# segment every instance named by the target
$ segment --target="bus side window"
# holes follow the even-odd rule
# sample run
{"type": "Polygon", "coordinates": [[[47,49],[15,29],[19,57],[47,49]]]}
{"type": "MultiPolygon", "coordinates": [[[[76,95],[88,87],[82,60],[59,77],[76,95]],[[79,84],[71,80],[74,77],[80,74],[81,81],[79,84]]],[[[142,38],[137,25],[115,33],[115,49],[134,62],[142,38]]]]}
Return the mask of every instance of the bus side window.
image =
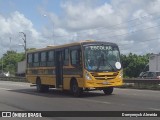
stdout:
{"type": "Polygon", "coordinates": [[[27,63],[28,63],[28,67],[32,67],[33,59],[32,54],[28,54],[27,63]]]}
{"type": "Polygon", "coordinates": [[[48,52],[48,59],[47,66],[51,67],[55,65],[55,55],[53,50],[52,50],[48,52]]]}
{"type": "Polygon", "coordinates": [[[34,67],[38,67],[39,65],[39,60],[40,62],[39,57],[39,53],[34,53],[34,61],[33,65],[34,67]]]}
{"type": "Polygon", "coordinates": [[[64,52],[64,65],[67,65],[65,66],[69,65],[69,49],[65,49],[64,52]]]}
{"type": "Polygon", "coordinates": [[[78,66],[80,65],[80,50],[71,50],[71,64],[75,66],[75,65],[78,66]]]}
{"type": "Polygon", "coordinates": [[[41,52],[40,59],[41,63],[40,61],[40,66],[46,66],[46,60],[47,52],[41,52]]]}

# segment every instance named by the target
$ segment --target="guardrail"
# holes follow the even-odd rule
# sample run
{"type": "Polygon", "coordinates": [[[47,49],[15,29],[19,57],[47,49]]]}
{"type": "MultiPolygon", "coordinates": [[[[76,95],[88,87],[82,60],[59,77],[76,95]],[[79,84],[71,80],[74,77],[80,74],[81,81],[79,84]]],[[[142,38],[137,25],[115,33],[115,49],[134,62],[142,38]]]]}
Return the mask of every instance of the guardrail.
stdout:
{"type": "Polygon", "coordinates": [[[129,78],[124,78],[123,81],[124,81],[124,85],[119,88],[127,88],[142,89],[156,90],[160,90],[160,80],[158,79],[149,79],[135,78],[131,78],[127,79],[129,78]]]}
{"type": "Polygon", "coordinates": [[[125,78],[123,79],[124,83],[140,83],[151,84],[149,83],[154,84],[160,84],[160,79],[149,79],[135,78],[125,78]]]}
{"type": "Polygon", "coordinates": [[[2,77],[1,75],[0,80],[1,81],[8,81],[21,82],[27,82],[26,78],[24,77],[2,77]]]}

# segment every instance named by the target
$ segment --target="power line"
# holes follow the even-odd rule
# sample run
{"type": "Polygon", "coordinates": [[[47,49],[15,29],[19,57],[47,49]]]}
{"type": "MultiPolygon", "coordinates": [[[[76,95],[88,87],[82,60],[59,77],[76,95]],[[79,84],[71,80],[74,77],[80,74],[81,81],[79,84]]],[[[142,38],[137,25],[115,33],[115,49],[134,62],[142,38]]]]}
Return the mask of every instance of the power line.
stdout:
{"type": "MultiPolygon", "coordinates": [[[[99,28],[94,28],[94,29],[87,29],[88,30],[80,31],[80,32],[76,32],[76,33],[86,33],[89,32],[90,30],[99,30],[99,29],[106,29],[112,27],[113,28],[114,26],[118,26],[123,24],[126,24],[130,22],[132,22],[141,19],[139,17],[134,19],[136,19],[128,20],[128,21],[114,25],[111,26],[107,26],[107,27],[99,27],[99,28]]],[[[73,36],[73,35],[60,35],[60,36],[54,36],[54,37],[67,37],[67,36],[73,36]]],[[[159,12],[150,13],[149,15],[153,15],[159,12]]],[[[141,18],[146,18],[147,16],[145,15],[141,17],[141,18]]],[[[151,20],[159,19],[159,17],[151,20]]],[[[137,25],[134,25],[130,27],[138,26],[137,25]]],[[[83,36],[82,35],[79,35],[77,37],[83,36]]],[[[138,24],[138,25],[142,25],[142,24],[138,24]]],[[[158,15],[160,15],[159,13],[158,15]]],[[[112,31],[114,31],[113,29],[112,31]]],[[[110,30],[109,32],[111,32],[110,30]]],[[[125,28],[125,27],[122,27],[125,28]]],[[[75,32],[74,32],[75,33],[75,32]]],[[[98,33],[99,34],[99,33],[98,33]]],[[[105,33],[106,34],[106,33],[105,33]]]]}
{"type": "MultiPolygon", "coordinates": [[[[160,38],[152,38],[150,39],[144,40],[142,41],[137,42],[139,43],[143,43],[141,42],[145,43],[144,42],[154,41],[160,39],[160,38]]],[[[120,47],[123,46],[121,47],[128,45],[129,45],[129,43],[125,43],[127,44],[119,45],[120,47]]]]}
{"type": "MultiPolygon", "coordinates": [[[[149,27],[141,29],[136,30],[133,32],[127,32],[123,34],[116,35],[112,36],[107,37],[109,38],[112,38],[121,36],[125,36],[129,34],[130,34],[141,31],[146,30],[150,30],[151,29],[160,27],[160,23],[159,25],[149,27]]],[[[101,38],[97,39],[100,40],[101,40],[101,38]]],[[[104,33],[103,32],[103,34],[104,34],[104,33]]],[[[102,38],[103,38],[103,37],[102,36],[102,38]]]]}
{"type": "MultiPolygon", "coordinates": [[[[139,43],[143,43],[152,41],[159,40],[160,40],[160,38],[151,38],[153,39],[148,39],[143,41],[137,42],[139,43]]],[[[120,47],[119,45],[120,49],[120,51],[123,51],[128,49],[121,48],[122,47],[125,45],[121,45],[120,47]]],[[[137,49],[135,46],[133,49],[132,47],[132,50],[136,49],[137,50],[141,50],[142,48],[137,49]]],[[[126,45],[128,44],[124,44],[126,45]]]]}
{"type": "MultiPolygon", "coordinates": [[[[138,17],[133,19],[132,19],[122,23],[117,24],[110,26],[106,26],[108,27],[112,27],[117,26],[131,22],[141,19],[138,17]]],[[[87,30],[92,30],[103,29],[107,27],[98,27],[100,28],[89,29],[87,30]]],[[[149,15],[153,15],[157,13],[160,13],[158,12],[152,12],[154,13],[149,13],[149,15]]],[[[148,16],[145,15],[143,16],[140,17],[142,18],[146,18],[148,16]]]]}
{"type": "MultiPolygon", "coordinates": [[[[93,35],[102,34],[113,33],[113,31],[116,32],[118,30],[112,30],[108,32],[98,33],[93,35]]],[[[129,27],[133,27],[134,27],[145,24],[144,22],[143,24],[142,23],[132,26],[129,27]]],[[[126,33],[132,33],[136,31],[131,32],[133,31],[129,32],[126,33]]],[[[160,17],[158,18],[159,20],[160,18],[160,17]]],[[[125,28],[124,26],[123,28],[125,28]]],[[[132,28],[132,29],[133,29],[134,28],[132,28]]]]}
{"type": "MultiPolygon", "coordinates": [[[[132,32],[128,32],[123,34],[115,35],[114,36],[109,36],[109,38],[112,38],[112,37],[124,36],[124,35],[127,35],[131,33],[135,33],[135,32],[138,32],[143,30],[152,29],[153,28],[159,27],[160,25],[157,26],[152,26],[147,28],[142,28],[142,29],[139,29],[132,32]]],[[[103,33],[98,33],[93,35],[97,35],[97,34],[107,34],[106,32],[103,32],[103,33]]],[[[65,36],[56,36],[56,37],[65,37],[65,36],[71,36],[71,35],[65,35],[65,36]]],[[[81,37],[82,35],[77,35],[77,37],[81,37]]],[[[139,25],[143,25],[143,24],[139,24],[139,25]]],[[[144,23],[145,24],[145,23],[144,23]]]]}

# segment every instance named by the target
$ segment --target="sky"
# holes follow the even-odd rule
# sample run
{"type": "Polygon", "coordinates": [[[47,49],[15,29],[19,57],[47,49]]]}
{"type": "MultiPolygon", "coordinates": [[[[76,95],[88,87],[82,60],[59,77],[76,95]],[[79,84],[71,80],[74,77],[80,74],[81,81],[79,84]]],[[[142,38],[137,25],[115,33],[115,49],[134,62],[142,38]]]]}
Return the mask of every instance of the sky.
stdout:
{"type": "Polygon", "coordinates": [[[0,0],[0,57],[9,50],[13,50],[19,52],[24,52],[24,49],[22,45],[24,45],[24,36],[21,32],[25,33],[27,42],[27,48],[40,48],[45,47],[48,45],[57,45],[69,43],[78,41],[87,40],[105,41],[117,43],[119,47],[122,54],[127,54],[131,52],[137,54],[142,55],[148,53],[160,53],[160,47],[159,49],[160,39],[160,12],[160,0],[0,0]]]}

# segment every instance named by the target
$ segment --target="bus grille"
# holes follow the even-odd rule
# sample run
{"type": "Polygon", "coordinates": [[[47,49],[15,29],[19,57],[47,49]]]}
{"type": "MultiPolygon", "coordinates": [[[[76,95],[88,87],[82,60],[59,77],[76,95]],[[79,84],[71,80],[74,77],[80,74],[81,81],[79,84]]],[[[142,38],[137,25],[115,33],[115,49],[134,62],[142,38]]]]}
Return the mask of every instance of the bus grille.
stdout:
{"type": "Polygon", "coordinates": [[[98,75],[94,73],[91,73],[92,76],[97,80],[110,80],[115,79],[118,74],[119,73],[108,74],[102,75],[98,75]]]}

